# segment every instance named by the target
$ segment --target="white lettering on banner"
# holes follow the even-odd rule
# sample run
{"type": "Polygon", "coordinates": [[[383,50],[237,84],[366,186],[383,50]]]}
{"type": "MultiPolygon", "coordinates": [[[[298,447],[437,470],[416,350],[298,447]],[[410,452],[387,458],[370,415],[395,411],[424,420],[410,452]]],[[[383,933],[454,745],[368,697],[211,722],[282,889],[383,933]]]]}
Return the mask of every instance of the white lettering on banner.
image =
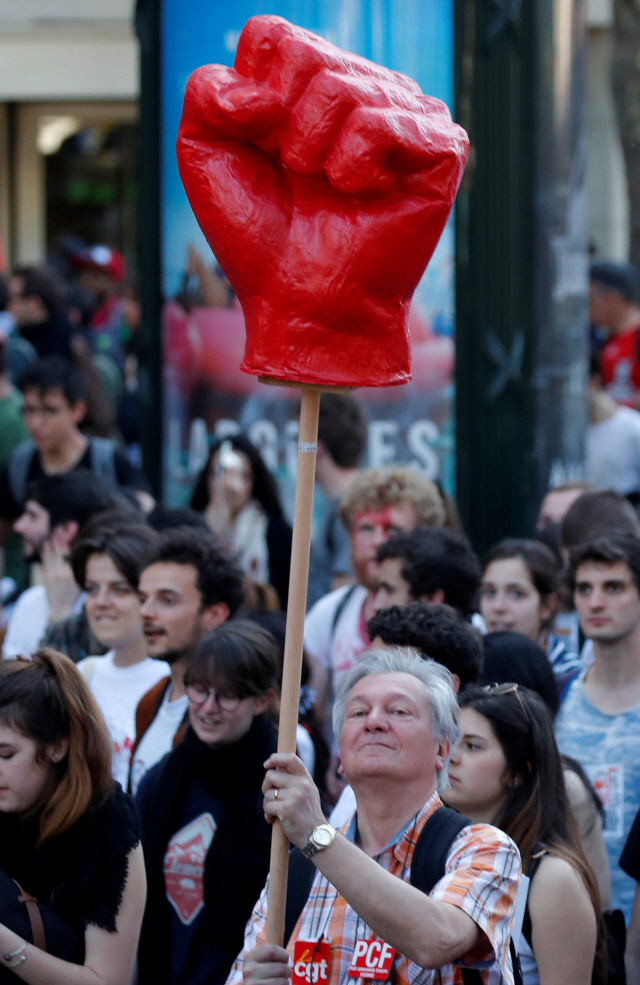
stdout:
{"type": "Polygon", "coordinates": [[[272,422],[265,419],[258,420],[250,427],[248,432],[250,440],[256,445],[262,456],[267,466],[271,471],[275,471],[278,466],[278,431],[276,425],[272,422]]]}
{"type": "Polygon", "coordinates": [[[379,467],[393,462],[396,456],[395,443],[400,426],[394,421],[388,420],[386,421],[374,421],[369,424],[368,454],[370,467],[379,467]]]}
{"type": "MultiPolygon", "coordinates": [[[[420,419],[412,422],[403,435],[400,423],[393,420],[372,420],[368,426],[368,467],[376,467],[404,461],[431,480],[437,478],[440,470],[440,460],[438,449],[444,441],[435,422],[428,419],[420,419]],[[407,462],[407,450],[412,457],[407,462]]],[[[281,468],[287,476],[295,478],[297,470],[298,438],[299,424],[298,420],[287,420],[281,432],[274,422],[266,418],[259,418],[246,429],[250,440],[257,446],[270,470],[277,473],[281,468]]],[[[195,418],[190,425],[189,437],[188,470],[192,476],[204,465],[208,451],[204,420],[195,418]]],[[[243,429],[237,421],[227,418],[216,421],[214,435],[216,439],[223,439],[239,433],[243,429]]],[[[175,449],[175,466],[179,461],[179,422],[170,421],[169,426],[175,449]]]]}
{"type": "Polygon", "coordinates": [[[209,453],[209,443],[206,422],[200,418],[196,418],[191,421],[189,445],[188,465],[188,469],[191,474],[195,475],[199,473],[206,463],[209,453]]]}
{"type": "Polygon", "coordinates": [[[439,434],[438,428],[434,422],[427,420],[414,422],[407,431],[407,445],[417,459],[412,463],[430,479],[434,480],[438,476],[440,465],[438,457],[431,444],[437,441],[439,434]]]}
{"type": "Polygon", "coordinates": [[[296,420],[289,420],[285,426],[285,465],[287,473],[294,477],[297,475],[297,448],[299,429],[299,422],[296,420]]]}
{"type": "Polygon", "coordinates": [[[235,419],[220,419],[215,423],[214,434],[216,438],[223,439],[240,433],[241,429],[240,424],[235,419]]]}

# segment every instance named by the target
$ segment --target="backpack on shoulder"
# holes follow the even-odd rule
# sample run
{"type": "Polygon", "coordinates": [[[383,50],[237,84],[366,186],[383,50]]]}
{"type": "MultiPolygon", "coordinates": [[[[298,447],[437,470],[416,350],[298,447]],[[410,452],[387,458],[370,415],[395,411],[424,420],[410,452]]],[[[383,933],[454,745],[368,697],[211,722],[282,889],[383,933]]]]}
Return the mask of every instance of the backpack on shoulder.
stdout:
{"type": "MultiPolygon", "coordinates": [[[[7,465],[9,487],[13,498],[20,506],[24,505],[26,495],[27,479],[33,456],[37,451],[35,443],[30,439],[18,445],[10,454],[7,465]]],[[[93,471],[97,478],[106,489],[113,489],[117,487],[118,483],[114,457],[115,449],[113,444],[109,439],[92,436],[89,440],[90,455],[93,471]]]]}

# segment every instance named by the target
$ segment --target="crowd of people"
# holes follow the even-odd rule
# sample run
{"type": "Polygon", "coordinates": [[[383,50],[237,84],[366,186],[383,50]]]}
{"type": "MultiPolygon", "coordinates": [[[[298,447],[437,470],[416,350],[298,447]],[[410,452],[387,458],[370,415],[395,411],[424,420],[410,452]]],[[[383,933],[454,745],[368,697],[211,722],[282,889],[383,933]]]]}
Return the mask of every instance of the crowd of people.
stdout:
{"type": "Polygon", "coordinates": [[[0,456],[0,527],[5,565],[0,672],[0,978],[42,985],[287,985],[345,985],[350,977],[410,985],[606,985],[640,984],[640,468],[634,473],[631,438],[640,431],[640,319],[632,270],[601,263],[592,272],[593,349],[587,480],[551,489],[540,504],[537,527],[496,543],[481,560],[465,535],[453,501],[439,485],[407,466],[362,467],[367,432],[365,408],[354,395],[322,394],[316,479],[329,504],[312,544],[296,754],[276,752],[292,536],[276,482],[247,435],[214,441],[186,509],[154,502],[137,457],[135,432],[119,425],[135,328],[123,294],[124,270],[118,254],[100,246],[68,258],[81,273],[77,294],[63,298],[52,270],[19,267],[0,298],[0,456]],[[277,818],[291,844],[283,947],[266,941],[271,828],[277,818]]]}

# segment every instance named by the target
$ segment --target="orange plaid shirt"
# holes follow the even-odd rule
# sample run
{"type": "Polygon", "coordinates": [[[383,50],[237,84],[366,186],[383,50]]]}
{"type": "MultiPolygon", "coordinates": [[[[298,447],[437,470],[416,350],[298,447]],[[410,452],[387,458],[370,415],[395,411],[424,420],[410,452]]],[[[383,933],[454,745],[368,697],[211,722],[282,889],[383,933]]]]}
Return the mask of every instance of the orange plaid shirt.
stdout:
{"type": "MultiPolygon", "coordinates": [[[[509,837],[495,827],[485,824],[474,824],[462,830],[452,843],[447,860],[445,874],[430,893],[432,899],[453,904],[469,915],[483,933],[480,944],[453,963],[436,970],[423,968],[396,952],[390,979],[396,985],[462,985],[462,966],[480,969],[484,985],[513,985],[513,980],[509,944],[521,869],[518,849],[509,837]]],[[[348,903],[318,871],[315,875],[309,897],[298,920],[287,949],[292,959],[295,940],[317,941],[321,935],[330,941],[329,985],[357,985],[347,974],[356,938],[370,938],[374,936],[348,903]]],[[[416,817],[375,859],[387,871],[408,882],[414,849],[426,821],[442,804],[437,792],[430,798],[416,817]]],[[[234,963],[226,985],[241,985],[244,953],[264,942],[268,882],[253,911],[245,932],[244,950],[234,963]]],[[[354,841],[355,824],[353,819],[342,827],[341,833],[354,841]]]]}

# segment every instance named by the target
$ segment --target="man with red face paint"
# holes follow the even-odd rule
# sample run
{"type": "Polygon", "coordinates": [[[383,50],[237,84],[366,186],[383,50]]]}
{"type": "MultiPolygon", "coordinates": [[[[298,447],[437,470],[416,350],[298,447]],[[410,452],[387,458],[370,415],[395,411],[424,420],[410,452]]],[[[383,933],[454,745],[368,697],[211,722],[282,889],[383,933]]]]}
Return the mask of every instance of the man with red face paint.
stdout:
{"type": "Polygon", "coordinates": [[[419,526],[443,526],[445,518],[443,499],[434,483],[407,467],[383,467],[363,471],[352,483],[340,506],[340,516],[350,536],[352,562],[357,581],[355,585],[341,587],[320,599],[310,610],[305,621],[305,648],[312,661],[312,686],[316,693],[316,709],[321,718],[326,718],[332,693],[346,672],[370,646],[365,624],[375,611],[375,594],[378,584],[377,548],[394,533],[411,531],[419,526]]]}

